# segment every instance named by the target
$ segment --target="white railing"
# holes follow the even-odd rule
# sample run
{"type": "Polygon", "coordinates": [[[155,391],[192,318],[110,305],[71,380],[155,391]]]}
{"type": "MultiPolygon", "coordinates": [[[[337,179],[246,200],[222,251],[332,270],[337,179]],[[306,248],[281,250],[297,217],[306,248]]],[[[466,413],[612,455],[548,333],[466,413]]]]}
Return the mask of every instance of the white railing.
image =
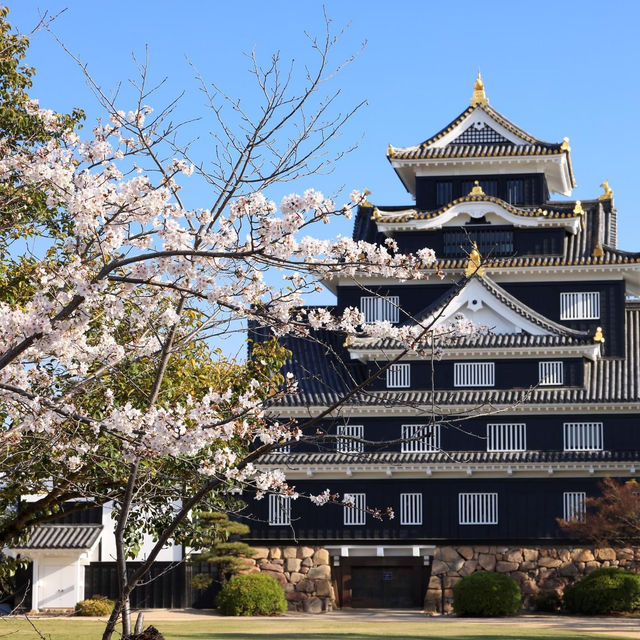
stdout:
{"type": "Polygon", "coordinates": [[[565,492],[563,495],[563,519],[567,521],[572,520],[577,520],[584,521],[585,517],[586,499],[586,492],[565,492]]]}
{"type": "Polygon", "coordinates": [[[459,493],[459,525],[479,525],[483,524],[494,525],[498,524],[498,493],[459,493]]]}
{"type": "Polygon", "coordinates": [[[422,525],[422,493],[400,493],[400,525],[422,525]]]}
{"type": "Polygon", "coordinates": [[[491,452],[512,451],[526,451],[526,423],[489,423],[487,426],[487,451],[491,452]]]}
{"type": "Polygon", "coordinates": [[[401,425],[401,452],[431,452],[440,450],[440,425],[416,424],[411,424],[407,425],[401,425]]]}
{"type": "Polygon", "coordinates": [[[562,385],[564,382],[563,361],[541,361],[539,364],[539,385],[562,385]]]}
{"type": "Polygon", "coordinates": [[[563,424],[563,439],[565,451],[592,451],[603,450],[603,423],[599,422],[572,422],[563,424]]]}
{"type": "Polygon", "coordinates": [[[366,493],[351,493],[349,494],[345,494],[344,499],[345,503],[344,510],[344,525],[364,525],[366,521],[366,493]]]}
{"type": "Polygon", "coordinates": [[[387,388],[408,388],[410,385],[410,364],[394,364],[389,367],[386,372],[386,384],[387,388]]]}
{"type": "Polygon", "coordinates": [[[600,292],[572,292],[570,293],[560,293],[560,319],[565,320],[600,319],[600,292]]]}
{"type": "Polygon", "coordinates": [[[365,323],[369,323],[379,321],[388,321],[391,323],[399,323],[399,296],[390,296],[386,297],[376,296],[364,296],[360,298],[360,311],[364,314],[365,323]]]}
{"type": "Polygon", "coordinates": [[[337,428],[337,435],[342,437],[337,437],[337,451],[343,453],[361,453],[364,449],[364,444],[362,440],[364,436],[364,425],[339,425],[337,428]]]}
{"type": "Polygon", "coordinates": [[[269,494],[269,525],[278,526],[290,525],[291,521],[290,517],[291,513],[291,498],[287,496],[269,494]]]}
{"type": "Polygon", "coordinates": [[[477,362],[472,363],[454,363],[454,387],[472,387],[495,386],[495,363],[491,362],[477,362]]]}

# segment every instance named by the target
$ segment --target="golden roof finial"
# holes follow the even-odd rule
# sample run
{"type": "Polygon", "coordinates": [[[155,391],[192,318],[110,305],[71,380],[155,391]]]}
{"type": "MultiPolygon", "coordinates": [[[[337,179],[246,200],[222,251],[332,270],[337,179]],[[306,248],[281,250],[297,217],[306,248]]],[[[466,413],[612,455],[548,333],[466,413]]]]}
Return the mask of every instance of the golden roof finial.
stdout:
{"type": "Polygon", "coordinates": [[[478,180],[474,180],[474,185],[472,189],[469,193],[468,195],[471,196],[479,196],[486,195],[483,190],[478,180]]]}
{"type": "Polygon", "coordinates": [[[569,151],[571,150],[569,141],[569,137],[564,137],[561,146],[561,151],[569,151]]]}
{"type": "Polygon", "coordinates": [[[577,200],[574,207],[573,212],[576,215],[584,215],[584,211],[582,207],[581,202],[580,200],[577,200]]]}
{"type": "Polygon", "coordinates": [[[469,258],[465,270],[465,276],[469,278],[474,275],[483,276],[486,269],[482,265],[482,257],[477,247],[477,243],[474,241],[472,245],[472,249],[469,254],[469,258]]]}
{"type": "Polygon", "coordinates": [[[608,180],[605,179],[601,185],[599,186],[604,189],[604,193],[599,196],[597,200],[605,200],[612,199],[613,197],[613,191],[609,185],[608,180]]]}
{"type": "Polygon", "coordinates": [[[388,145],[387,154],[388,157],[393,157],[394,153],[394,147],[393,147],[390,142],[388,145]]]}
{"type": "Polygon", "coordinates": [[[601,243],[596,243],[596,244],[592,252],[592,257],[596,258],[598,257],[602,257],[604,256],[604,252],[600,244],[601,243]]]}
{"type": "Polygon", "coordinates": [[[478,74],[474,84],[474,90],[473,95],[470,102],[471,106],[486,106],[490,103],[485,93],[484,85],[481,74],[480,69],[478,69],[478,74]]]}
{"type": "Polygon", "coordinates": [[[594,342],[604,343],[605,339],[603,335],[602,327],[596,327],[596,332],[593,338],[594,342]]]}
{"type": "Polygon", "coordinates": [[[364,199],[360,202],[360,206],[367,207],[371,207],[373,206],[369,200],[368,201],[368,197],[371,193],[371,192],[368,188],[364,188],[363,193],[364,199]]]}

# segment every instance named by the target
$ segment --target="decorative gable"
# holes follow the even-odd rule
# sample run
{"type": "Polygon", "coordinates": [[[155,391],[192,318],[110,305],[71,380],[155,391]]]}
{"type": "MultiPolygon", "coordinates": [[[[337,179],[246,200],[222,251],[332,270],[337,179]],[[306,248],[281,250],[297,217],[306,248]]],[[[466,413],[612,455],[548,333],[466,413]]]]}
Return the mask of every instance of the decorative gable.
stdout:
{"type": "Polygon", "coordinates": [[[482,121],[476,121],[467,127],[462,134],[453,140],[450,144],[510,144],[511,142],[486,123],[482,121]]]}

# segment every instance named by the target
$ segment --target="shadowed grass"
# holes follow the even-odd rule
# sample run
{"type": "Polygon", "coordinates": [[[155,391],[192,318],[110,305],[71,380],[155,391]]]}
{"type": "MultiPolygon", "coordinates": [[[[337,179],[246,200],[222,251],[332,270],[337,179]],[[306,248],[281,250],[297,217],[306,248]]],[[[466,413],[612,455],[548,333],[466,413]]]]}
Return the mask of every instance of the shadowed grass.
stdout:
{"type": "MultiPolygon", "coordinates": [[[[564,640],[582,640],[595,638],[617,640],[626,637],[622,635],[596,633],[570,628],[575,624],[571,618],[554,618],[542,627],[520,624],[517,617],[507,622],[502,618],[494,627],[487,620],[481,623],[468,620],[433,620],[381,622],[349,621],[336,618],[319,620],[311,618],[288,620],[269,619],[228,619],[213,617],[209,620],[159,621],[155,622],[149,613],[145,625],[153,624],[162,632],[167,640],[304,640],[376,640],[382,638],[391,638],[395,640],[499,640],[505,638],[564,640]]],[[[95,620],[69,619],[36,619],[32,620],[42,635],[49,640],[99,640],[105,624],[95,620]]],[[[0,619],[0,640],[40,640],[38,635],[25,619],[0,619]]],[[[601,620],[601,626],[606,626],[606,620],[601,620]]],[[[120,637],[114,634],[114,640],[120,637]]],[[[637,630],[630,628],[629,632],[637,630]]]]}

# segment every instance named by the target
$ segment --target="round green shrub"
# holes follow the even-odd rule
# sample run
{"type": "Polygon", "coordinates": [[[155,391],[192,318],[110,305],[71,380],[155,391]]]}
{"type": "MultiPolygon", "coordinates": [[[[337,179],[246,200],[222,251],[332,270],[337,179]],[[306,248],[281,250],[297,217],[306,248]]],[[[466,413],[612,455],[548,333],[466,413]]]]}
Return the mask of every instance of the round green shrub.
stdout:
{"type": "Polygon", "coordinates": [[[552,613],[558,611],[562,605],[562,599],[558,593],[554,591],[543,591],[531,597],[531,603],[535,611],[552,613]]]}
{"type": "Polygon", "coordinates": [[[257,573],[237,576],[230,579],[222,588],[217,598],[216,602],[218,609],[223,615],[243,616],[256,615],[275,615],[283,613],[287,610],[287,602],[285,598],[284,589],[276,579],[266,574],[257,573]]]}
{"type": "Polygon", "coordinates": [[[114,601],[102,596],[95,594],[91,598],[78,602],[75,607],[75,615],[82,616],[109,616],[111,613],[115,605],[114,601]]]}
{"type": "Polygon", "coordinates": [[[640,609],[640,575],[614,567],[609,567],[596,570],[565,589],[563,603],[566,610],[572,613],[595,615],[613,612],[630,612],[640,609]]]}
{"type": "Polygon", "coordinates": [[[453,587],[453,604],[456,615],[485,617],[513,615],[520,610],[522,601],[520,589],[517,583],[507,575],[491,572],[476,572],[465,577],[453,587]]]}

